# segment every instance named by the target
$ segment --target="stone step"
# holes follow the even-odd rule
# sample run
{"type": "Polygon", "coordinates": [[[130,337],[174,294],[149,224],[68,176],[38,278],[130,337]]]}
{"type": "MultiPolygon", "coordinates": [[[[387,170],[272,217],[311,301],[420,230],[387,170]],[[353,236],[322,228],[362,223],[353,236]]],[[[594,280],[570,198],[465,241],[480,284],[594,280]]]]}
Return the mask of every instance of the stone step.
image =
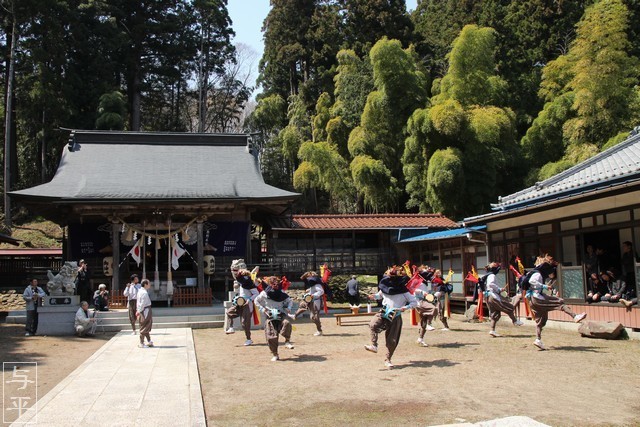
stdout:
{"type": "MultiPolygon", "coordinates": [[[[154,314],[153,318],[154,320],[154,325],[156,322],[169,323],[182,323],[199,322],[224,321],[224,315],[199,315],[191,316],[187,315],[179,316],[158,316],[154,314]]],[[[105,317],[99,316],[100,322],[105,325],[110,324],[129,324],[129,320],[128,316],[112,317],[105,317]]]]}
{"type": "MultiPolygon", "coordinates": [[[[199,321],[195,322],[157,322],[155,318],[154,319],[153,326],[151,334],[153,335],[153,329],[168,328],[189,328],[194,329],[217,328],[223,328],[224,320],[199,321]]],[[[98,324],[96,331],[99,332],[117,332],[130,330],[131,326],[129,323],[120,323],[116,324],[98,324]]]]}

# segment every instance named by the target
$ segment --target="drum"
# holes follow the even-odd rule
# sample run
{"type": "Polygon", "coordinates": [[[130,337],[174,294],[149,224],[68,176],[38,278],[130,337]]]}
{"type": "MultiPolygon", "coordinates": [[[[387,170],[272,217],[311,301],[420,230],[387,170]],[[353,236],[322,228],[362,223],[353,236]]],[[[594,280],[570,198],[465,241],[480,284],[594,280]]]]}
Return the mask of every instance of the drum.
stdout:
{"type": "Polygon", "coordinates": [[[384,307],[382,311],[382,318],[392,321],[394,320],[399,311],[395,309],[384,307]]]}
{"type": "Polygon", "coordinates": [[[273,308],[268,311],[267,312],[267,316],[272,320],[279,320],[281,312],[277,309],[275,308],[273,308]]]}
{"type": "Polygon", "coordinates": [[[309,294],[304,294],[303,297],[303,301],[309,304],[313,301],[313,295],[309,294]]]}
{"type": "Polygon", "coordinates": [[[238,295],[234,297],[232,301],[232,304],[236,306],[241,307],[247,304],[248,301],[247,300],[245,297],[238,295]]]}
{"type": "Polygon", "coordinates": [[[429,293],[425,295],[425,301],[429,303],[434,303],[435,299],[435,297],[434,295],[429,293]]]}
{"type": "Polygon", "coordinates": [[[503,298],[508,298],[508,294],[506,290],[504,290],[500,292],[500,296],[503,298]]]}
{"type": "Polygon", "coordinates": [[[541,293],[546,294],[544,295],[549,295],[549,296],[553,295],[553,289],[550,287],[546,287],[548,288],[543,289],[541,293]]]}

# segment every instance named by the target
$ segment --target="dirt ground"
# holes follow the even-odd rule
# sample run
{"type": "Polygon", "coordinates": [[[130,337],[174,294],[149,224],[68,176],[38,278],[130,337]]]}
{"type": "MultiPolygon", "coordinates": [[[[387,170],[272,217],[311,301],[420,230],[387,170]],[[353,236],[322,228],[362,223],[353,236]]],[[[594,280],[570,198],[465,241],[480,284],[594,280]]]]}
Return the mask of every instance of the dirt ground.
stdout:
{"type": "Polygon", "coordinates": [[[546,327],[542,339],[550,350],[540,351],[532,345],[536,328],[530,324],[518,328],[501,321],[497,330],[503,337],[490,338],[488,324],[464,324],[462,316],[456,314],[450,322],[451,330],[426,332],[427,349],[416,344],[417,327],[410,325],[409,316],[405,314],[401,341],[393,360],[396,368],[389,370],[384,367],[384,337],[380,336],[380,352],[375,354],[365,351],[363,345],[369,342],[368,320],[338,327],[331,316],[323,318],[324,336],[314,337],[315,327],[307,320],[296,322],[292,337],[296,349],[288,350],[280,346],[280,361],[272,363],[262,330],[253,331],[254,346],[244,347],[244,334],[225,335],[221,329],[194,330],[194,334],[207,419],[210,426],[331,425],[433,425],[462,422],[474,422],[515,415],[527,416],[552,426],[640,426],[640,342],[625,340],[608,341],[583,338],[578,333],[546,327]]]}
{"type": "MultiPolygon", "coordinates": [[[[113,333],[98,334],[93,338],[80,338],[73,336],[39,336],[25,337],[24,325],[0,323],[0,362],[38,362],[37,369],[37,390],[38,398],[42,397],[74,370],[114,335],[113,333]]],[[[4,395],[3,408],[9,408],[11,402],[9,397],[19,395],[15,390],[24,384],[4,382],[4,395]]],[[[5,379],[10,377],[12,367],[8,367],[4,373],[5,379]]],[[[4,416],[12,415],[8,412],[4,416]]]]}
{"type": "MultiPolygon", "coordinates": [[[[194,329],[194,334],[206,414],[210,426],[396,425],[406,422],[412,425],[433,425],[466,421],[473,422],[514,415],[525,415],[552,426],[640,426],[640,341],[608,341],[583,338],[577,333],[547,327],[542,338],[550,350],[543,352],[532,346],[535,330],[530,324],[517,328],[505,323],[499,325],[500,338],[489,338],[487,324],[462,323],[463,316],[457,315],[449,322],[452,330],[427,332],[428,348],[419,347],[415,342],[417,331],[405,314],[402,339],[393,359],[396,368],[389,370],[384,367],[384,337],[380,337],[380,353],[372,354],[362,348],[368,341],[367,318],[359,323],[347,319],[344,326],[337,327],[331,315],[323,318],[324,336],[313,337],[314,327],[307,319],[295,323],[292,340],[296,347],[292,350],[280,349],[280,362],[272,362],[261,330],[253,330],[254,346],[243,347],[244,334],[225,335],[221,329],[194,329]]],[[[38,396],[42,397],[106,342],[113,334],[100,334],[95,338],[24,336],[24,325],[0,324],[0,361],[38,361],[38,396]]],[[[17,385],[5,384],[5,397],[17,385]]]]}

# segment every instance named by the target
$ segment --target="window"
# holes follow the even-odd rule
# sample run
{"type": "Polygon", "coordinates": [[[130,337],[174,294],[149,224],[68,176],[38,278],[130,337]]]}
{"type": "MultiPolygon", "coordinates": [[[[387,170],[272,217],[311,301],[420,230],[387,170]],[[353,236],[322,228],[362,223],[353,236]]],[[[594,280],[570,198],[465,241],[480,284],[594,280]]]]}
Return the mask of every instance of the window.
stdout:
{"type": "Polygon", "coordinates": [[[630,221],[630,211],[622,211],[618,212],[610,213],[606,215],[606,219],[608,224],[618,223],[628,221],[630,221]]]}
{"type": "Polygon", "coordinates": [[[592,227],[593,225],[593,217],[585,217],[583,218],[582,219],[582,226],[583,228],[592,227]]]}
{"type": "Polygon", "coordinates": [[[515,240],[519,238],[519,234],[518,230],[513,230],[511,231],[507,231],[505,234],[506,239],[509,240],[515,240]]]}
{"type": "Polygon", "coordinates": [[[577,239],[577,236],[572,235],[570,236],[564,236],[562,239],[562,257],[561,261],[564,266],[574,266],[578,265],[577,239]]]}
{"type": "Polygon", "coordinates": [[[579,220],[577,219],[573,219],[575,220],[563,221],[560,223],[560,227],[561,231],[572,230],[578,229],[579,227],[579,220]]]}
{"type": "Polygon", "coordinates": [[[552,228],[553,230],[552,224],[544,224],[538,226],[538,234],[548,234],[552,233],[552,228]]]}

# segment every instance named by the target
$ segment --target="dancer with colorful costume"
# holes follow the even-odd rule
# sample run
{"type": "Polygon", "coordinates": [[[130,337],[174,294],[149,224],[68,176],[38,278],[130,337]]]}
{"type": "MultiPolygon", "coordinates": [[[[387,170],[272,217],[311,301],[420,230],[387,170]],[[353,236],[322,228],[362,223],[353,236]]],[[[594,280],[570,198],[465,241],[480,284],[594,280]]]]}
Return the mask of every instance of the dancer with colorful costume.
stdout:
{"type": "Polygon", "coordinates": [[[375,353],[378,351],[378,336],[380,332],[385,331],[385,338],[387,350],[385,361],[386,368],[394,368],[391,360],[399,342],[402,329],[402,313],[406,310],[417,306],[416,298],[410,293],[406,286],[409,279],[402,270],[402,267],[395,267],[388,270],[383,277],[379,284],[379,291],[373,297],[378,300],[382,300],[382,309],[373,318],[369,325],[371,340],[371,344],[364,346],[366,350],[375,353]]]}
{"type": "Polygon", "coordinates": [[[496,325],[501,316],[502,311],[509,316],[515,326],[520,326],[524,324],[515,317],[515,307],[520,301],[522,295],[518,294],[511,299],[509,299],[506,289],[500,288],[496,280],[496,276],[500,270],[501,266],[497,262],[493,262],[485,267],[487,274],[484,281],[486,288],[485,292],[487,307],[488,307],[491,321],[491,329],[489,333],[492,337],[497,337],[501,336],[496,331],[496,325]]]}
{"type": "Polygon", "coordinates": [[[322,278],[314,271],[310,271],[303,274],[300,278],[304,281],[306,290],[298,309],[293,317],[294,320],[305,311],[309,310],[312,322],[316,325],[317,330],[314,334],[314,336],[320,336],[323,334],[322,330],[322,326],[320,318],[320,311],[323,306],[325,293],[322,278]]]}
{"type": "Polygon", "coordinates": [[[418,344],[427,348],[428,344],[424,342],[424,336],[426,331],[432,330],[436,329],[431,325],[433,318],[439,313],[435,304],[435,296],[429,289],[428,284],[434,274],[435,270],[425,265],[420,265],[417,270],[422,282],[414,289],[414,295],[417,301],[417,306],[415,309],[419,316],[420,321],[419,326],[419,336],[417,340],[418,344]]]}
{"type": "Polygon", "coordinates": [[[587,317],[587,313],[575,314],[564,302],[564,300],[556,296],[545,293],[551,288],[552,284],[548,285],[544,283],[549,279],[555,281],[557,272],[556,269],[557,263],[548,254],[543,257],[538,257],[533,273],[528,281],[523,282],[523,289],[527,292],[526,297],[529,301],[536,325],[536,331],[537,337],[533,344],[541,350],[547,350],[541,340],[542,330],[546,324],[548,319],[548,312],[555,310],[560,310],[571,316],[576,323],[580,322],[587,317]]]}
{"type": "Polygon", "coordinates": [[[251,323],[253,318],[254,308],[253,300],[258,296],[259,292],[251,272],[247,270],[244,260],[234,260],[231,266],[231,272],[234,279],[234,290],[237,294],[232,301],[233,305],[227,309],[226,314],[229,320],[229,327],[225,332],[230,335],[235,332],[233,325],[233,319],[240,317],[242,327],[245,333],[246,340],[244,344],[246,346],[253,344],[251,337],[251,323]]]}
{"type": "Polygon", "coordinates": [[[279,361],[278,345],[280,333],[285,339],[285,347],[292,350],[295,346],[290,342],[292,327],[286,316],[291,312],[293,302],[289,296],[281,290],[281,279],[274,277],[269,277],[267,280],[268,286],[255,299],[256,306],[266,315],[265,328],[264,326],[266,340],[272,355],[271,361],[279,361]]]}

